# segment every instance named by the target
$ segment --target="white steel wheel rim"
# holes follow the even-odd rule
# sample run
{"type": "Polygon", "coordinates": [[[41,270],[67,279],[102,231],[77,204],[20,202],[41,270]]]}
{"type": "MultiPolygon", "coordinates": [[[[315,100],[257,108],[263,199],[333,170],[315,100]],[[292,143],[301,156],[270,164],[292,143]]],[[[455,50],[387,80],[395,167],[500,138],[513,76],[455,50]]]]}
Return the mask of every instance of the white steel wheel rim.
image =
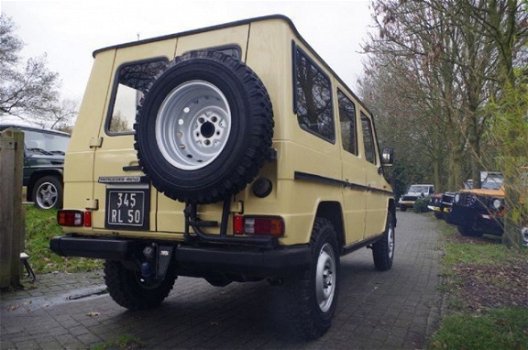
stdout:
{"type": "Polygon", "coordinates": [[[50,182],[45,182],[40,184],[36,192],[36,197],[35,199],[40,207],[44,209],[49,209],[53,207],[56,203],[58,199],[58,191],[55,185],[50,182]]]}
{"type": "Polygon", "coordinates": [[[179,85],[166,96],[157,113],[155,129],[158,148],[165,160],[177,168],[185,170],[195,170],[203,168],[215,160],[222,152],[226,145],[230,135],[231,127],[231,113],[228,101],[220,89],[210,82],[199,80],[192,80],[179,85]]]}
{"type": "Polygon", "coordinates": [[[321,311],[326,313],[331,307],[335,296],[336,280],[336,263],[333,249],[329,243],[325,243],[321,249],[317,260],[315,281],[316,295],[317,302],[321,311]]]}
{"type": "Polygon", "coordinates": [[[389,258],[393,259],[392,258],[394,253],[394,230],[392,226],[393,225],[390,225],[387,234],[387,238],[388,248],[389,258]]]}

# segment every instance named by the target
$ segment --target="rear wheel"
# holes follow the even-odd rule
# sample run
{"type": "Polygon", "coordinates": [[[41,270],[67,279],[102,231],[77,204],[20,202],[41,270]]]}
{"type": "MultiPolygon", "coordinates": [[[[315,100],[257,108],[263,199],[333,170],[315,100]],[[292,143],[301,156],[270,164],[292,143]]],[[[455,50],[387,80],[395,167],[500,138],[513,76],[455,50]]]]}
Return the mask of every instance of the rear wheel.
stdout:
{"type": "Polygon", "coordinates": [[[304,271],[301,276],[287,279],[282,286],[284,307],[288,324],[297,335],[305,339],[315,339],[320,337],[329,329],[336,307],[339,285],[339,275],[340,265],[336,232],[331,222],[323,218],[317,218],[313,228],[311,241],[312,259],[311,266],[304,271]]]}
{"type": "Polygon", "coordinates": [[[147,281],[142,278],[138,272],[131,270],[125,268],[121,262],[106,260],[104,268],[104,278],[110,295],[115,302],[124,307],[130,310],[137,310],[153,308],[159,306],[168,295],[174,284],[176,276],[171,268],[169,268],[165,277],[162,281],[147,281]]]}

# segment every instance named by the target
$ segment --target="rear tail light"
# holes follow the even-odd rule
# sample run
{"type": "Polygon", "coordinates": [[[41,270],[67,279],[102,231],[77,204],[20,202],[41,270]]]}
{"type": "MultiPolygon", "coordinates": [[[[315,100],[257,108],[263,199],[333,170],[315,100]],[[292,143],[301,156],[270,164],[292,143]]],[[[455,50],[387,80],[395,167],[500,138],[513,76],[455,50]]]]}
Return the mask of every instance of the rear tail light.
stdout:
{"type": "Polygon", "coordinates": [[[57,221],[60,226],[77,226],[92,227],[92,220],[91,211],[67,210],[59,210],[57,214],[57,221]]]}
{"type": "Polygon", "coordinates": [[[285,228],[284,222],[281,217],[268,217],[262,216],[254,217],[235,215],[233,218],[233,230],[235,234],[267,235],[270,235],[276,237],[280,237],[284,235],[285,228]]]}
{"type": "Polygon", "coordinates": [[[72,210],[59,210],[57,214],[57,220],[59,225],[64,226],[82,226],[83,224],[84,213],[82,211],[72,210]]]}

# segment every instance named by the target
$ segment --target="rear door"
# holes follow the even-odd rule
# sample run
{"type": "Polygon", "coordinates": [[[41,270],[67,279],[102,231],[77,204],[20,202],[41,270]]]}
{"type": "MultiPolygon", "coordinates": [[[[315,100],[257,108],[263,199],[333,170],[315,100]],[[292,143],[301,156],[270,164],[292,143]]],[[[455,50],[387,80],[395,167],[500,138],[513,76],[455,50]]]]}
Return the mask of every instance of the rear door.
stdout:
{"type": "Polygon", "coordinates": [[[99,210],[93,211],[92,222],[94,228],[104,228],[118,230],[156,230],[156,220],[155,215],[157,199],[157,191],[151,187],[138,166],[137,154],[134,148],[134,137],[133,126],[138,106],[145,91],[156,75],[162,71],[175,54],[177,38],[140,45],[116,49],[112,80],[107,98],[106,113],[100,126],[98,137],[91,142],[95,150],[94,175],[94,196],[97,200],[99,210]]]}
{"type": "MultiPolygon", "coordinates": [[[[243,26],[229,27],[213,31],[200,33],[195,34],[178,38],[176,56],[180,56],[190,51],[197,50],[204,50],[217,51],[243,61],[245,61],[249,31],[249,25],[241,25],[243,26]]],[[[184,213],[183,215],[184,204],[178,201],[171,199],[164,195],[159,194],[157,204],[157,213],[155,218],[157,222],[157,230],[163,232],[184,232],[184,213]]],[[[200,218],[204,220],[217,221],[221,220],[222,206],[221,202],[216,204],[202,205],[198,207],[200,218]]],[[[204,228],[203,231],[211,234],[218,233],[218,228],[215,227],[211,228],[204,228]]]]}

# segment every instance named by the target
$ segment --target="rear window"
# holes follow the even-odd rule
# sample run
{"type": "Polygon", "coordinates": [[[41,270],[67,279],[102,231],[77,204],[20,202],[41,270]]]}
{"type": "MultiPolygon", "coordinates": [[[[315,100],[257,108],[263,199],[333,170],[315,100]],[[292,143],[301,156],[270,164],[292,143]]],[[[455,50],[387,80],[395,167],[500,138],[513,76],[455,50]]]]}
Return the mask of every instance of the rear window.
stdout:
{"type": "Polygon", "coordinates": [[[167,59],[158,59],[154,60],[123,64],[118,70],[112,97],[112,101],[107,124],[107,134],[129,134],[133,132],[133,125],[135,120],[137,109],[145,93],[156,76],[167,66],[167,59]]]}

